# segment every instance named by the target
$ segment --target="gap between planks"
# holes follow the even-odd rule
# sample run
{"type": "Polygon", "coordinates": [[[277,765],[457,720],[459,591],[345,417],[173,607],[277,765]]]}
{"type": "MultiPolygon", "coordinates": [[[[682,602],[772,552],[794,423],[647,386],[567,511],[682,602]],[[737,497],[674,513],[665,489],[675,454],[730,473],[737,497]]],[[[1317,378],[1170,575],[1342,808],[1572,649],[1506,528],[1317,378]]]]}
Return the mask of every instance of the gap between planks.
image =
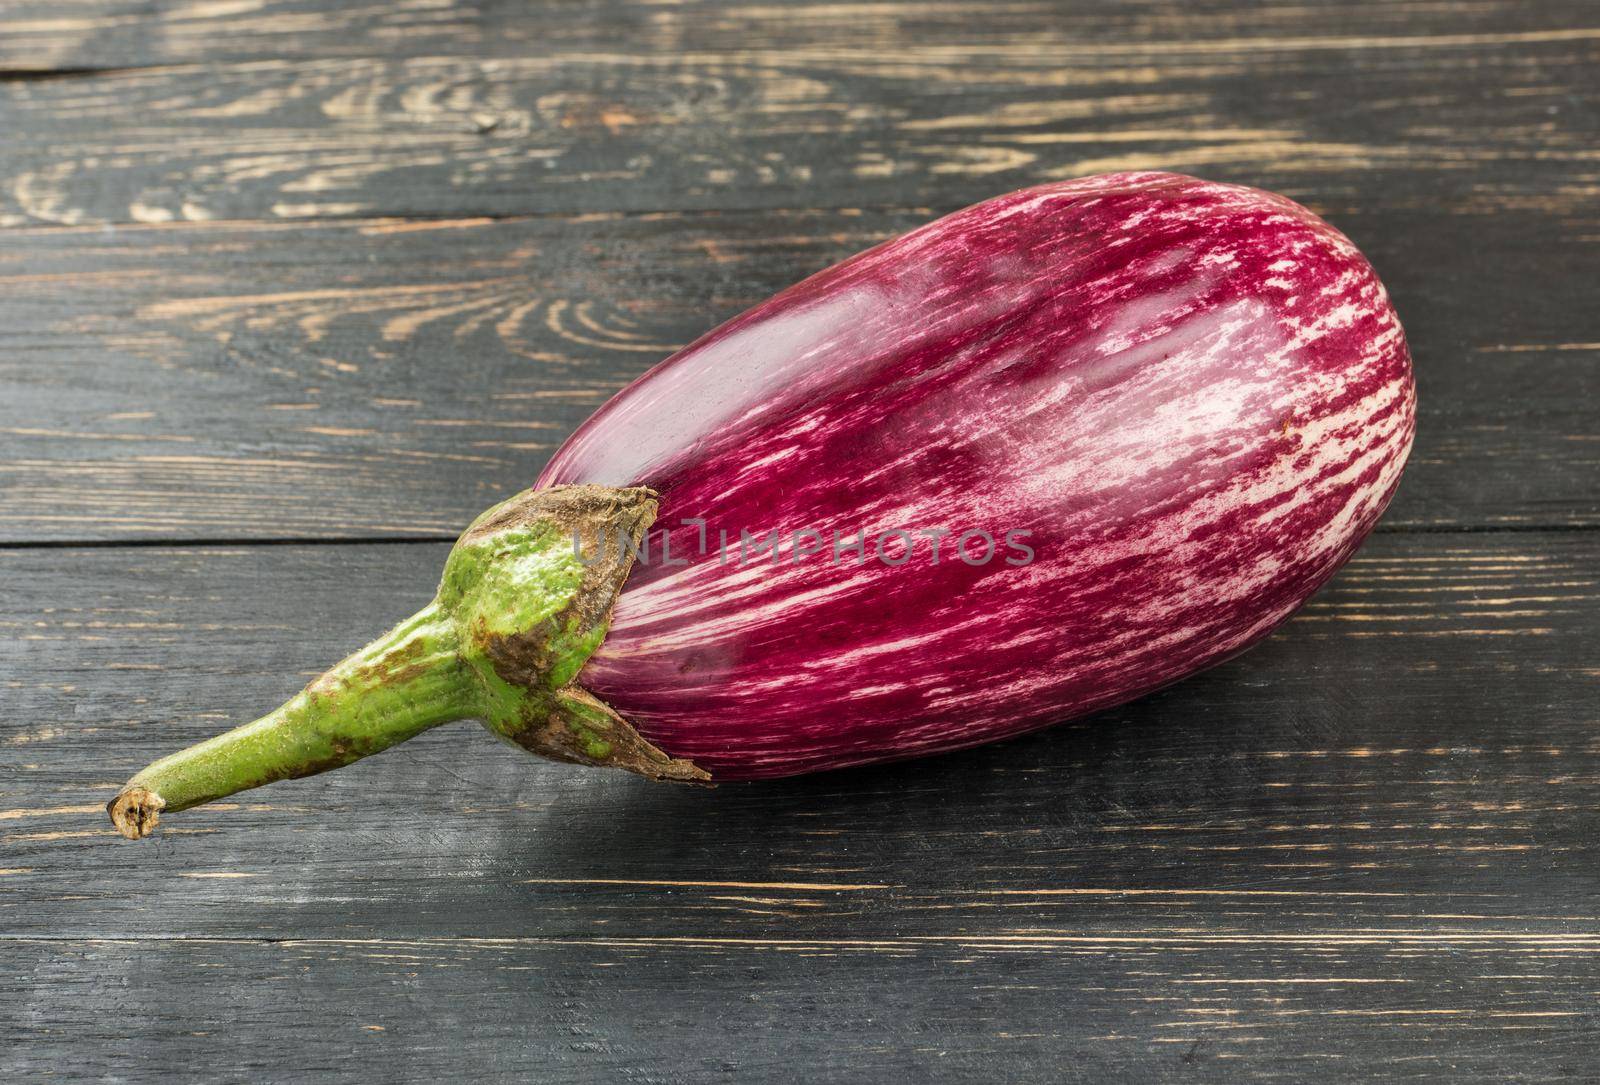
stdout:
{"type": "MultiPolygon", "coordinates": [[[[181,549],[223,547],[412,545],[453,544],[459,536],[447,534],[428,535],[302,536],[267,537],[233,536],[173,537],[112,540],[0,540],[0,551],[71,549],[181,549]]],[[[1373,533],[1385,535],[1486,535],[1550,533],[1569,534],[1600,530],[1600,524],[1561,523],[1432,525],[1380,524],[1373,533]]]]}

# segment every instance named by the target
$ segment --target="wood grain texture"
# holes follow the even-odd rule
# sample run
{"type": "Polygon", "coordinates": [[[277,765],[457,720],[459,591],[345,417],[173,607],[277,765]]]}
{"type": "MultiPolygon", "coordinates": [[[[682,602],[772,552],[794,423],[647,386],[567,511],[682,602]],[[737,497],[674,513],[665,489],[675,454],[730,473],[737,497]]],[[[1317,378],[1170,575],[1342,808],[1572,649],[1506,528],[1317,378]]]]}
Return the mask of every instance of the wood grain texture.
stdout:
{"type": "Polygon", "coordinates": [[[331,776],[283,784],[170,818],[151,843],[127,846],[105,829],[100,802],[143,760],[273,705],[322,665],[424,600],[446,548],[431,544],[4,551],[0,653],[12,726],[0,746],[0,945],[12,977],[0,987],[0,1068],[22,1075],[65,1064],[82,1045],[94,1073],[143,1075],[197,1055],[255,1067],[261,1035],[298,1035],[294,1064],[414,1080],[465,1073],[572,1080],[627,1074],[658,1080],[764,1077],[799,1057],[824,1081],[905,1074],[991,1080],[997,1058],[1011,1076],[1133,1081],[1163,1069],[1217,1078],[1363,1079],[1392,1064],[1398,1077],[1494,1071],[1514,1049],[1522,1080],[1560,1079],[1591,1043],[1600,927],[1593,900],[1596,721],[1596,534],[1568,533],[1379,536],[1298,619],[1254,652],[1135,705],[1028,739],[906,765],[704,791],[540,763],[459,724],[331,776]]]}
{"type": "Polygon", "coordinates": [[[172,65],[0,82],[7,151],[0,163],[0,224],[808,207],[961,205],[1035,182],[1133,167],[1184,170],[1273,189],[1301,199],[1360,198],[1391,209],[1594,211],[1600,18],[1591,5],[1502,3],[1313,5],[1179,4],[828,4],[768,5],[566,4],[443,13],[458,26],[456,55],[437,55],[423,26],[417,55],[397,55],[339,24],[403,40],[405,25],[438,9],[326,5],[164,5],[155,19],[129,7],[105,42],[34,19],[54,45],[17,38],[18,50],[55,65],[133,65],[174,51],[137,45],[186,20],[200,23],[172,65]],[[273,43],[299,20],[365,53],[328,59],[284,58],[273,43]],[[201,50],[239,41],[262,59],[219,64],[201,50]],[[231,22],[278,28],[271,33],[228,33],[231,22]]]}
{"type": "Polygon", "coordinates": [[[8,1079],[149,1080],[203,1072],[258,1080],[709,1081],[1575,1080],[1595,1066],[1597,760],[1600,322],[1591,298],[1600,243],[1600,12],[1586,0],[1344,0],[1338,3],[1142,0],[460,0],[11,0],[0,8],[0,783],[0,1072],[8,1079]],[[542,764],[459,724],[328,778],[285,784],[171,818],[146,846],[123,845],[104,824],[103,800],[146,760],[273,706],[322,667],[425,601],[445,552],[443,540],[490,501],[526,484],[578,420],[669,350],[811,271],[944,211],[1042,179],[1146,165],[1275,188],[1308,203],[1357,240],[1392,291],[1416,358],[1421,414],[1416,455],[1382,531],[1301,616],[1255,651],[1135,705],[1022,740],[906,765],[699,792],[542,764]]]}
{"type": "Polygon", "coordinates": [[[0,1054],[0,1069],[35,1077],[69,1063],[87,1078],[151,1075],[228,1058],[230,1070],[256,1080],[289,1080],[285,1066],[315,1068],[319,1081],[452,1080],[555,1082],[782,1080],[800,1073],[807,1082],[911,1081],[1194,1082],[1282,1081],[1581,1080],[1591,1065],[1593,938],[1522,930],[1414,936],[1370,930],[1339,937],[1128,933],[1116,929],[1067,938],[958,936],[934,940],[577,941],[429,939],[237,941],[55,940],[10,945],[13,967],[42,978],[84,1008],[81,1018],[31,1013],[32,1020],[70,1025],[77,1044],[39,1030],[0,1054]],[[235,1044],[241,1021],[262,1035],[293,1039],[294,1056],[235,1044]],[[116,1013],[121,999],[150,1007],[139,1024],[116,1013]]]}
{"type": "Polygon", "coordinates": [[[620,42],[646,51],[737,50],[805,41],[860,49],[899,50],[909,42],[959,46],[1012,42],[1129,44],[1187,42],[1202,49],[1220,43],[1356,41],[1377,48],[1403,48],[1420,35],[1495,37],[1509,43],[1577,38],[1593,10],[1582,0],[1542,0],[1534,5],[1492,0],[1442,5],[1433,0],[1344,0],[1337,4],[1267,3],[1214,0],[1184,4],[1160,0],[796,0],[783,3],[710,0],[400,0],[386,4],[332,0],[9,0],[0,63],[13,75],[255,60],[456,56],[502,58],[612,48],[620,42]]]}
{"type": "MultiPolygon", "coordinates": [[[[489,503],[529,484],[555,447],[603,400],[673,349],[805,275],[928,218],[923,211],[779,212],[482,220],[7,230],[0,240],[0,540],[451,536],[489,503]]],[[[1595,426],[1600,310],[1577,303],[1600,251],[1600,216],[1556,222],[1531,212],[1484,217],[1324,208],[1365,249],[1387,282],[1410,337],[1419,383],[1419,432],[1411,467],[1385,527],[1573,525],[1600,522],[1595,426]]]]}

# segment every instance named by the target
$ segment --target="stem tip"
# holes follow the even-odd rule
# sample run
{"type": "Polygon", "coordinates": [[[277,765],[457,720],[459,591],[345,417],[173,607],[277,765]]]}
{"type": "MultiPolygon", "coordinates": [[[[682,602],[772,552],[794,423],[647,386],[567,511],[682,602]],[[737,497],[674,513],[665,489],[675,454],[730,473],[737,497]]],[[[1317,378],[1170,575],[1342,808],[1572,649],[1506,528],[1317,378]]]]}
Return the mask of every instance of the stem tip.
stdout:
{"type": "Polygon", "coordinates": [[[159,822],[159,813],[166,807],[166,802],[156,793],[141,787],[128,787],[107,804],[107,811],[114,825],[125,838],[135,840],[149,835],[159,822]]]}

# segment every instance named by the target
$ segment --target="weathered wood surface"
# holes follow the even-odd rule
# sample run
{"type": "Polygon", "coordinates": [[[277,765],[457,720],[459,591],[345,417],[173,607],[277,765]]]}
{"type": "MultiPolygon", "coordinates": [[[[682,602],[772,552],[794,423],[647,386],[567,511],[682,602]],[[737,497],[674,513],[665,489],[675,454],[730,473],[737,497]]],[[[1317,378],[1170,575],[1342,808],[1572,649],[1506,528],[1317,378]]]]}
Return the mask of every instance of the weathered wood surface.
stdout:
{"type": "Polygon", "coordinates": [[[1239,0],[1202,0],[1178,5],[1166,0],[812,0],[730,3],[719,0],[398,0],[388,3],[335,0],[8,0],[6,32],[0,39],[0,69],[17,74],[277,59],[444,56],[517,57],[628,47],[670,55],[696,49],[736,51],[804,42],[879,51],[880,61],[916,43],[961,47],[1029,42],[1040,48],[1107,44],[1124,49],[1184,42],[1203,51],[1220,43],[1308,43],[1302,47],[1412,48],[1417,38],[1448,37],[1452,43],[1582,40],[1594,13],[1586,0],[1490,0],[1444,5],[1431,0],[1343,0],[1338,4],[1250,3],[1239,0]]]}
{"type": "Polygon", "coordinates": [[[1557,215],[1594,211],[1600,12],[1587,3],[1287,5],[1223,4],[880,4],[773,5],[555,4],[459,12],[486,51],[441,57],[420,33],[421,55],[395,55],[378,40],[410,36],[384,24],[427,18],[417,7],[346,9],[332,0],[297,18],[314,29],[351,21],[364,28],[333,46],[366,50],[357,58],[283,59],[272,33],[227,33],[230,22],[298,36],[294,3],[276,17],[249,4],[158,5],[166,20],[132,4],[103,43],[94,29],[58,27],[11,35],[16,53],[60,64],[134,64],[165,57],[176,65],[0,82],[6,153],[0,159],[0,224],[759,208],[959,205],[1030,183],[1116,169],[1164,167],[1265,186],[1297,197],[1482,214],[1522,209],[1557,215]],[[269,59],[195,62],[226,39],[269,59]],[[194,32],[162,36],[188,19],[194,32]]]}
{"type": "Polygon", "coordinates": [[[1588,936],[1518,930],[1488,933],[1295,935],[1165,933],[881,941],[867,939],[674,942],[426,939],[237,941],[58,940],[15,944],[12,966],[46,979],[78,1013],[55,1020],[59,1033],[0,1052],[0,1066],[17,1076],[125,1080],[226,1067],[226,1077],[256,1081],[527,1081],[564,1083],[605,1081],[1014,1082],[1285,1081],[1583,1081],[1592,1072],[1594,943],[1588,936]],[[240,1028],[262,1043],[244,1047],[240,1028]]]}
{"type": "Polygon", "coordinates": [[[809,1080],[1028,1078],[1138,1081],[1165,1069],[1207,1079],[1413,1077],[1505,1071],[1526,1080],[1560,1080],[1591,1058],[1600,931],[1594,905],[1597,726],[1600,536],[1582,531],[1378,536],[1307,610],[1257,650],[1180,686],[1094,720],[957,756],[770,784],[692,790],[541,763],[460,724],[328,777],[289,783],[169,818],[153,842],[130,846],[104,831],[100,803],[144,760],[272,705],[325,663],[423,602],[446,548],[438,544],[11,550],[0,554],[0,645],[11,729],[0,748],[0,947],[13,977],[0,990],[0,1070],[142,1077],[206,1054],[242,1068],[329,1067],[349,1078],[532,1074],[540,1080],[760,1078],[801,1057],[809,1080]],[[262,1048],[267,1036],[296,1037],[291,1055],[262,1048]]]}
{"type": "Polygon", "coordinates": [[[511,0],[13,0],[0,7],[0,762],[0,1073],[9,1079],[735,1081],[1572,1080],[1593,1072],[1596,1044],[1600,581],[1600,317],[1592,298],[1600,248],[1600,10],[1586,0],[1238,2],[511,0]],[[1305,612],[1256,651],[1135,705],[1018,741],[920,763],[703,792],[541,764],[461,724],[344,771],[174,816],[138,847],[110,835],[99,804],[146,760],[273,706],[323,666],[425,601],[448,538],[486,503],[526,484],[573,424],[669,350],[804,275],[940,212],[1024,184],[1103,169],[1171,168],[1276,188],[1308,202],[1356,239],[1390,287],[1413,344],[1421,395],[1417,452],[1382,532],[1305,612]]]}
{"type": "Polygon", "coordinates": [[[1594,184],[1600,30],[1583,4],[1118,5],[794,4],[358,5],[246,3],[15,7],[0,38],[16,77],[0,83],[0,221],[14,224],[168,222],[154,229],[18,228],[0,235],[0,540],[447,536],[492,498],[523,486],[577,420],[665,352],[803,275],[941,211],[1012,186],[1097,169],[1159,164],[1278,187],[1312,203],[1364,246],[1393,290],[1414,344],[1422,396],[1418,452],[1388,527],[1593,524],[1600,511],[1593,402],[1600,322],[1587,291],[1600,250],[1600,191],[1594,184]],[[511,221],[215,222],[184,227],[183,218],[511,214],[511,221]],[[101,75],[27,79],[29,68],[118,69],[101,75]],[[620,215],[626,209],[743,207],[751,211],[620,215]]]}
{"type": "MultiPolygon", "coordinates": [[[[452,536],[484,506],[527,485],[559,442],[606,397],[679,345],[806,274],[926,219],[926,209],[897,212],[769,212],[437,222],[377,222],[10,230],[0,234],[0,540],[452,536]]],[[[1348,210],[1333,217],[1368,252],[1390,287],[1413,344],[1420,386],[1418,448],[1386,527],[1591,525],[1600,522],[1600,450],[1592,405],[1600,395],[1600,307],[1584,302],[1600,259],[1600,217],[1556,219],[1526,211],[1491,217],[1348,210]]]]}

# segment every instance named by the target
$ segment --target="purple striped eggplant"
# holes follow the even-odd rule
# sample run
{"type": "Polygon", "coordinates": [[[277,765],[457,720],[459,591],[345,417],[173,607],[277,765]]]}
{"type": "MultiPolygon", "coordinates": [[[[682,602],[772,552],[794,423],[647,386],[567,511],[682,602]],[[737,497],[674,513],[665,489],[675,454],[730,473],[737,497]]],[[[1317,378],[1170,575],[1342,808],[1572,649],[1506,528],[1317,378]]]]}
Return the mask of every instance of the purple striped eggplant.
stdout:
{"type": "Polygon", "coordinates": [[[452,549],[436,600],[414,618],[335,667],[275,713],[149,766],[109,806],[126,836],[148,833],[159,812],[347,763],[451,718],[478,717],[505,740],[543,756],[688,781],[762,778],[910,757],[993,741],[1124,702],[1212,665],[1265,637],[1328,580],[1376,523],[1395,489],[1414,434],[1414,384],[1402,328],[1374,271],[1349,240],[1300,205],[1263,191],[1157,172],[1107,175],[1019,191],[952,214],[825,270],[725,324],[657,366],[606,404],[556,453],[532,489],[483,514],[452,549]]]}

